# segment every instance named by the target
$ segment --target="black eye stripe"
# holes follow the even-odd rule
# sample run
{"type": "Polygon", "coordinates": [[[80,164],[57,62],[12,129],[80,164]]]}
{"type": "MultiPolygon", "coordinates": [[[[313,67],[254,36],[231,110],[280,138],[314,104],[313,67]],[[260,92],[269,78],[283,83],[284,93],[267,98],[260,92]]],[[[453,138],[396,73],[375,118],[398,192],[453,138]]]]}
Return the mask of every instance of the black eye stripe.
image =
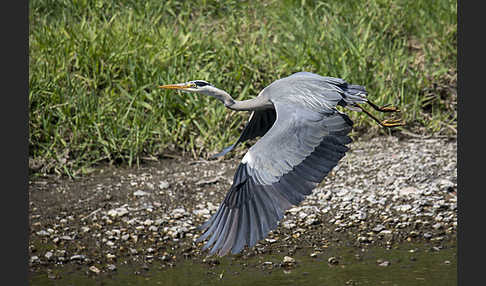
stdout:
{"type": "Polygon", "coordinates": [[[207,85],[211,85],[207,82],[201,81],[194,81],[194,82],[198,87],[202,87],[207,85]]]}

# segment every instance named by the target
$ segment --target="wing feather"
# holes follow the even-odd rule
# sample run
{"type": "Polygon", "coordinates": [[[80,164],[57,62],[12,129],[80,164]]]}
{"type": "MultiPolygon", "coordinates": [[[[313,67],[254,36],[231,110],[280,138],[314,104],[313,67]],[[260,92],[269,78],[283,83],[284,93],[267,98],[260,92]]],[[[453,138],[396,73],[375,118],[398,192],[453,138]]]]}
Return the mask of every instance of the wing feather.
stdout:
{"type": "MultiPolygon", "coordinates": [[[[278,221],[283,218],[285,210],[300,203],[337,164],[348,149],[345,145],[352,141],[347,135],[351,129],[352,123],[348,117],[336,110],[332,112],[318,113],[301,106],[292,106],[274,101],[277,116],[274,124],[262,138],[250,148],[235,172],[233,184],[217,212],[208,222],[203,225],[206,231],[197,241],[203,240],[211,236],[204,249],[211,247],[210,254],[224,255],[229,252],[238,253],[247,245],[252,247],[278,225],[278,221]]],[[[254,121],[255,128],[261,128],[254,121]]]]}

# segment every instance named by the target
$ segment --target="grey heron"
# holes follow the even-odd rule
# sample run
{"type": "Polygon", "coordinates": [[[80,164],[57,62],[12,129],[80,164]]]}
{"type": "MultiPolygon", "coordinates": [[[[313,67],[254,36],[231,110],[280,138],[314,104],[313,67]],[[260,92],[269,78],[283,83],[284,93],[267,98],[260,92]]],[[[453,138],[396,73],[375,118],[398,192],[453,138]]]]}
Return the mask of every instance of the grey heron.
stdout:
{"type": "Polygon", "coordinates": [[[395,107],[380,107],[367,100],[367,92],[364,86],[349,84],[343,79],[323,76],[307,72],[299,72],[275,81],[263,89],[255,98],[241,101],[235,100],[226,92],[203,80],[197,80],[175,84],[163,85],[159,87],[203,94],[220,100],[227,108],[238,111],[252,111],[249,121],[237,141],[214,156],[221,156],[232,150],[237,144],[257,137],[261,137],[245,154],[235,173],[232,185],[216,212],[201,228],[205,232],[196,240],[199,242],[209,238],[202,250],[210,248],[210,254],[226,255],[230,250],[234,254],[238,253],[247,245],[251,248],[260,240],[266,237],[270,231],[275,229],[287,209],[299,204],[315,188],[343,157],[348,149],[346,145],[352,141],[348,135],[351,130],[353,123],[347,115],[336,108],[338,105],[356,111],[363,111],[382,126],[391,127],[405,125],[402,120],[387,120],[381,121],[363,108],[361,104],[368,104],[374,109],[381,112],[399,112],[395,107]]]}

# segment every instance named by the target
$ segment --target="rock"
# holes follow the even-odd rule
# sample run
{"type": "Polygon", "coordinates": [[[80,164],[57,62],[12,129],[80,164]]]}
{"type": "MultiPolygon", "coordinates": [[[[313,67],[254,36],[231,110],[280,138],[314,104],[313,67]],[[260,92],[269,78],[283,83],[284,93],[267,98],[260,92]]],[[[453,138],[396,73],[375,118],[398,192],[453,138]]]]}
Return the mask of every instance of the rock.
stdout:
{"type": "Polygon", "coordinates": [[[284,264],[291,264],[295,263],[295,259],[291,257],[287,256],[284,256],[283,261],[284,264]]]}
{"type": "Polygon", "coordinates": [[[138,254],[138,251],[136,249],[130,248],[129,249],[130,254],[134,255],[138,254]]]}
{"type": "Polygon", "coordinates": [[[45,258],[49,260],[53,257],[53,253],[51,251],[47,251],[44,256],[45,256],[45,258]]]}
{"type": "Polygon", "coordinates": [[[81,261],[86,259],[86,256],[84,255],[74,255],[70,257],[70,260],[73,261],[81,261]]]}
{"type": "Polygon", "coordinates": [[[101,272],[97,267],[93,265],[94,266],[90,266],[88,269],[92,272],[96,274],[99,274],[101,272]]]}
{"type": "Polygon", "coordinates": [[[408,186],[410,187],[406,187],[402,189],[401,189],[398,191],[399,195],[404,196],[417,195],[418,193],[418,189],[412,186],[408,186]]]}
{"type": "Polygon", "coordinates": [[[141,190],[137,190],[137,191],[133,193],[134,196],[139,197],[146,196],[150,194],[141,190]]]}
{"type": "Polygon", "coordinates": [[[454,191],[454,186],[456,185],[452,182],[446,179],[439,179],[435,181],[436,185],[439,189],[439,190],[444,191],[450,192],[454,191]]]}
{"type": "Polygon", "coordinates": [[[308,214],[304,212],[300,212],[298,216],[299,218],[299,219],[303,220],[304,219],[308,216],[308,214]]]}
{"type": "Polygon", "coordinates": [[[378,260],[377,263],[378,261],[378,266],[382,267],[386,267],[390,266],[391,263],[388,261],[384,261],[378,260]]]}
{"type": "Polygon", "coordinates": [[[148,226],[152,225],[153,221],[151,219],[147,219],[142,223],[147,226],[148,226]]]}
{"type": "Polygon", "coordinates": [[[108,259],[113,259],[117,257],[113,254],[109,253],[107,254],[106,255],[107,260],[108,259]]]}
{"type": "Polygon", "coordinates": [[[384,185],[391,185],[396,181],[396,177],[394,176],[390,176],[385,180],[384,185]]]}
{"type": "Polygon", "coordinates": [[[336,192],[336,196],[341,197],[342,197],[348,194],[349,191],[345,189],[342,189],[336,192]]]}
{"type": "Polygon", "coordinates": [[[359,236],[357,239],[358,242],[361,243],[370,243],[372,242],[372,238],[364,236],[359,236]]]}
{"type": "Polygon", "coordinates": [[[107,269],[111,271],[114,271],[118,268],[113,264],[108,264],[106,267],[107,269]]]}
{"type": "Polygon", "coordinates": [[[381,235],[385,237],[391,237],[392,235],[392,231],[388,230],[383,230],[379,232],[378,235],[381,235]]]}
{"type": "Polygon", "coordinates": [[[432,224],[432,228],[436,230],[437,230],[443,227],[442,223],[437,223],[433,225],[432,224]]]}
{"type": "Polygon", "coordinates": [[[400,211],[405,212],[411,209],[413,207],[409,204],[403,204],[405,205],[400,205],[396,207],[397,211],[400,211]]]}
{"type": "Polygon", "coordinates": [[[372,230],[373,231],[378,233],[385,229],[385,226],[381,224],[379,224],[375,226],[372,230]]]}
{"type": "Polygon", "coordinates": [[[318,224],[319,220],[314,217],[309,217],[305,220],[304,224],[307,226],[310,226],[316,224],[318,224]]]}
{"type": "Polygon", "coordinates": [[[267,238],[264,240],[272,244],[273,243],[274,243],[278,240],[275,239],[267,238]]]}
{"type": "Polygon", "coordinates": [[[209,215],[210,213],[208,209],[195,209],[194,211],[193,209],[193,214],[195,214],[195,215],[200,217],[203,216],[209,215]]]}
{"type": "Polygon", "coordinates": [[[295,259],[289,256],[284,256],[283,261],[282,259],[282,264],[280,265],[288,267],[290,266],[294,266],[295,262],[295,259]]]}
{"type": "Polygon", "coordinates": [[[44,230],[41,230],[36,233],[36,234],[40,236],[49,236],[50,234],[50,233],[44,230]]]}
{"type": "Polygon", "coordinates": [[[129,212],[126,207],[122,207],[124,206],[115,209],[112,209],[107,212],[108,215],[112,217],[121,217],[129,213],[129,212]]]}
{"type": "Polygon", "coordinates": [[[30,262],[33,263],[39,262],[40,260],[38,256],[31,256],[30,258],[30,262]]]}
{"type": "Polygon", "coordinates": [[[336,265],[340,263],[339,262],[337,258],[335,257],[329,257],[327,261],[328,261],[328,263],[332,265],[336,265]]]}
{"type": "Polygon", "coordinates": [[[423,237],[426,239],[430,239],[432,236],[432,234],[428,232],[427,232],[423,234],[423,237]]]}
{"type": "Polygon", "coordinates": [[[171,213],[172,217],[172,218],[177,219],[184,217],[187,214],[185,209],[183,208],[175,208],[177,209],[173,209],[171,213]]]}
{"type": "Polygon", "coordinates": [[[150,182],[146,182],[146,184],[144,185],[146,185],[148,189],[153,190],[155,189],[154,184],[150,182]]]}
{"type": "Polygon", "coordinates": [[[290,221],[284,221],[282,224],[283,227],[287,229],[291,229],[297,226],[296,225],[294,222],[290,221]]]}
{"type": "Polygon", "coordinates": [[[158,186],[160,190],[166,189],[171,185],[166,181],[160,181],[158,186]]]}

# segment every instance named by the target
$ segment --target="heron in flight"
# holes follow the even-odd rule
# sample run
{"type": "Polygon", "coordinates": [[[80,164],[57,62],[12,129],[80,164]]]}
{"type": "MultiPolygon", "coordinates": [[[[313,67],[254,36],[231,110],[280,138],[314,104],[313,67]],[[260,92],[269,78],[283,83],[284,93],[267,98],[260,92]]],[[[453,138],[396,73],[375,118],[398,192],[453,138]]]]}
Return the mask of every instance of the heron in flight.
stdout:
{"type": "Polygon", "coordinates": [[[196,240],[199,242],[209,238],[202,250],[210,248],[210,254],[226,255],[230,251],[234,254],[238,253],[247,245],[251,248],[260,240],[266,237],[271,230],[275,229],[287,209],[299,204],[324,178],[337,164],[349,148],[345,145],[352,141],[347,135],[351,130],[353,123],[347,115],[336,109],[337,105],[356,111],[363,111],[382,126],[391,127],[405,125],[402,120],[379,120],[360,105],[367,104],[379,112],[398,112],[398,108],[386,106],[380,107],[367,100],[367,91],[363,86],[349,84],[341,78],[327,77],[307,72],[299,72],[275,81],[261,91],[258,96],[252,99],[240,101],[234,99],[226,92],[203,80],[197,80],[176,84],[163,85],[158,87],[202,94],[218,99],[229,109],[239,111],[252,111],[249,121],[237,141],[213,157],[222,156],[233,149],[237,144],[257,137],[261,137],[245,154],[235,173],[232,185],[215,214],[200,227],[206,231],[196,240]]]}

